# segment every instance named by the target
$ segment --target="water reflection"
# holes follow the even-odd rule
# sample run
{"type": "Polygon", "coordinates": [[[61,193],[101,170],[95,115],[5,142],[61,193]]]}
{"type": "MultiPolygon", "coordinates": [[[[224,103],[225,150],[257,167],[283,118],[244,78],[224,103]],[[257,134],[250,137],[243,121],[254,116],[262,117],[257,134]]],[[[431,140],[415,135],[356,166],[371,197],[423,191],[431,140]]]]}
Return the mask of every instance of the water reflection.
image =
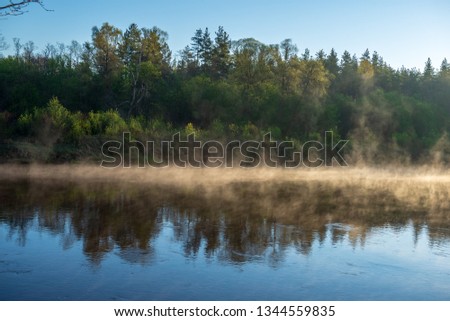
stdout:
{"type": "MultiPolygon", "coordinates": [[[[412,225],[415,243],[425,228],[431,246],[450,241],[450,225],[448,204],[441,205],[438,211],[422,206],[412,207],[399,199],[394,193],[380,189],[362,189],[358,186],[328,186],[322,182],[234,182],[211,191],[201,188],[189,188],[173,185],[97,182],[84,183],[58,180],[51,181],[18,180],[0,182],[0,222],[8,227],[7,238],[23,246],[27,246],[27,234],[29,230],[36,229],[58,236],[62,249],[69,249],[77,242],[82,242],[82,251],[92,264],[99,265],[107,253],[117,249],[121,259],[132,264],[150,265],[156,252],[154,242],[165,228],[172,231],[171,241],[182,245],[185,258],[194,258],[200,255],[232,264],[243,264],[249,262],[266,262],[273,267],[280,266],[290,248],[303,255],[309,255],[313,249],[312,244],[322,244],[328,237],[335,246],[347,240],[354,246],[364,247],[367,237],[378,228],[388,226],[395,231],[412,225]]],[[[445,188],[442,193],[449,193],[445,188]]]]}

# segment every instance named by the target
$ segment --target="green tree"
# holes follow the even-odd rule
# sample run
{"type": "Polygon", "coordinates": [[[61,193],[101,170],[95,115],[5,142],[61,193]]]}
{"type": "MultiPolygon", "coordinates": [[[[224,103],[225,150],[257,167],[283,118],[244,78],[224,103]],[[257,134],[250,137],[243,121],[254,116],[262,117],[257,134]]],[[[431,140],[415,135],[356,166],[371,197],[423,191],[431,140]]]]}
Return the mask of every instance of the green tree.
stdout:
{"type": "Polygon", "coordinates": [[[321,61],[312,59],[310,60],[301,60],[299,63],[299,82],[298,84],[301,96],[306,98],[309,101],[317,103],[322,98],[327,94],[327,90],[329,86],[330,82],[329,74],[321,61]]]}
{"type": "Polygon", "coordinates": [[[121,87],[121,80],[122,62],[119,55],[119,45],[122,39],[122,31],[119,29],[107,23],[104,23],[99,30],[96,26],[92,30],[93,60],[95,69],[100,79],[99,82],[98,94],[101,98],[104,108],[108,108],[117,104],[117,97],[119,93],[116,89],[121,87]]]}
{"type": "Polygon", "coordinates": [[[119,46],[122,36],[122,32],[117,28],[107,23],[104,23],[99,30],[96,26],[92,30],[92,41],[94,48],[94,60],[96,69],[100,75],[106,78],[110,77],[119,71],[121,66],[121,62],[118,54],[119,52],[119,46]]]}
{"type": "Polygon", "coordinates": [[[172,53],[167,43],[168,37],[168,33],[156,27],[150,29],[142,28],[142,43],[143,61],[149,61],[155,66],[162,72],[166,73],[170,72],[171,64],[171,57],[172,53]]]}
{"type": "Polygon", "coordinates": [[[443,75],[444,77],[447,76],[450,72],[450,65],[447,60],[448,59],[444,58],[441,64],[440,69],[439,75],[442,77],[443,75]]]}
{"type": "Polygon", "coordinates": [[[341,71],[337,80],[338,84],[338,91],[346,95],[348,95],[354,98],[358,97],[360,93],[360,84],[358,72],[358,62],[355,56],[352,56],[348,51],[344,51],[341,59],[340,68],[341,71]]]}
{"type": "Polygon", "coordinates": [[[197,62],[194,56],[193,52],[189,46],[186,46],[180,53],[180,59],[178,62],[178,67],[177,65],[178,70],[186,76],[194,76],[197,70],[197,62]]]}
{"type": "Polygon", "coordinates": [[[328,54],[324,62],[324,65],[330,74],[331,74],[336,78],[339,72],[339,61],[338,56],[333,47],[330,52],[330,54],[328,54]]]}
{"type": "Polygon", "coordinates": [[[430,58],[428,58],[425,64],[423,75],[425,79],[429,80],[430,79],[434,76],[435,72],[430,58]]]}
{"type": "Polygon", "coordinates": [[[192,43],[191,44],[191,49],[194,55],[197,66],[199,66],[202,53],[203,41],[203,33],[202,29],[197,29],[194,35],[191,39],[192,43]]]}
{"type": "Polygon", "coordinates": [[[213,73],[216,78],[224,79],[228,75],[231,65],[231,59],[230,52],[231,42],[229,36],[222,26],[219,26],[218,31],[216,31],[216,35],[212,52],[212,67],[213,73]]]}
{"type": "Polygon", "coordinates": [[[202,63],[203,70],[206,74],[210,74],[211,72],[213,53],[213,45],[208,28],[206,28],[203,34],[203,35],[201,43],[201,52],[200,56],[202,63]]]}
{"type": "Polygon", "coordinates": [[[122,41],[119,46],[120,57],[124,66],[124,71],[125,83],[129,92],[131,92],[129,100],[121,103],[125,103],[129,104],[128,111],[129,116],[134,113],[137,106],[143,98],[145,93],[145,89],[141,83],[141,66],[143,59],[143,51],[142,32],[134,22],[128,27],[123,36],[122,41]]]}
{"type": "Polygon", "coordinates": [[[248,88],[261,79],[257,79],[257,66],[258,56],[260,51],[263,46],[262,43],[252,38],[247,38],[238,40],[233,43],[233,50],[234,48],[233,59],[234,69],[232,74],[232,78],[236,81],[241,84],[246,88],[248,88]]]}
{"type": "Polygon", "coordinates": [[[298,50],[297,46],[294,44],[293,44],[291,39],[284,39],[280,44],[281,55],[284,61],[287,62],[297,54],[298,50]]]}

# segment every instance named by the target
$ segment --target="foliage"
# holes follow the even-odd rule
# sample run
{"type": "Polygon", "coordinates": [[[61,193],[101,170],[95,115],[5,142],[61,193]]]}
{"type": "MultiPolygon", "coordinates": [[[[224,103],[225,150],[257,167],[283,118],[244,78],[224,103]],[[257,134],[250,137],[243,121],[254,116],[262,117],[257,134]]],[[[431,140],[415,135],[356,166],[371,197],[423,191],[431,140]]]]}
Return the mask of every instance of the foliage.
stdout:
{"type": "Polygon", "coordinates": [[[113,136],[121,134],[124,131],[128,130],[128,127],[124,119],[120,116],[118,112],[114,110],[110,110],[103,112],[89,112],[87,121],[89,125],[91,135],[104,135],[113,136]]]}
{"type": "Polygon", "coordinates": [[[445,59],[437,70],[428,58],[423,70],[401,68],[397,71],[390,67],[377,52],[365,51],[359,58],[345,50],[341,56],[333,49],[329,54],[321,50],[313,56],[307,49],[299,56],[297,46],[288,38],[279,44],[264,44],[252,38],[232,41],[222,26],[214,34],[207,29],[198,29],[185,49],[173,61],[167,33],[156,27],[142,29],[133,23],[124,31],[105,22],[101,27],[93,27],[91,41],[83,44],[74,41],[68,46],[62,44],[48,45],[39,54],[31,41],[22,44],[18,38],[14,42],[15,52],[13,56],[0,58],[0,140],[26,139],[49,145],[56,143],[77,144],[88,137],[116,137],[126,130],[131,132],[134,137],[149,136],[160,139],[169,137],[178,131],[186,134],[193,133],[202,137],[221,140],[242,139],[259,139],[268,130],[275,139],[291,139],[297,142],[318,138],[327,130],[333,130],[338,137],[351,140],[355,157],[378,161],[383,153],[383,161],[393,158],[400,152],[415,162],[437,153],[450,129],[450,65],[445,59]]]}

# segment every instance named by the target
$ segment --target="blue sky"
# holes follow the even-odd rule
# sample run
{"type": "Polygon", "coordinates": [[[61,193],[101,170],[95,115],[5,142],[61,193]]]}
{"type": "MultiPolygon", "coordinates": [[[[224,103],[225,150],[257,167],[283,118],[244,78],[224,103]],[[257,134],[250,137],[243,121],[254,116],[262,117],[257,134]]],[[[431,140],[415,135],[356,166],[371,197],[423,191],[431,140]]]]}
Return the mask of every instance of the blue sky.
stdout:
{"type": "MultiPolygon", "coordinates": [[[[450,58],[450,0],[379,0],[375,1],[327,0],[284,0],[276,1],[258,0],[223,1],[209,0],[195,0],[189,1],[161,0],[99,0],[95,1],[79,0],[44,0],[46,6],[55,11],[47,12],[35,5],[29,6],[29,12],[21,16],[0,18],[0,32],[11,46],[5,54],[12,53],[12,38],[17,37],[23,42],[30,40],[34,41],[38,49],[43,49],[46,43],[69,43],[72,39],[81,42],[91,40],[91,27],[108,22],[124,30],[132,21],[143,27],[151,27],[155,25],[169,33],[169,44],[174,53],[188,45],[196,29],[208,27],[213,32],[222,24],[233,40],[248,37],[252,37],[264,43],[278,43],[287,38],[291,38],[301,52],[308,47],[313,54],[322,48],[327,52],[333,48],[341,55],[345,49],[360,56],[367,47],[371,51],[376,50],[394,69],[402,66],[422,68],[427,58],[431,58],[434,66],[438,67],[444,57],[450,58]]],[[[0,0],[2,4],[8,0],[0,0]]]]}

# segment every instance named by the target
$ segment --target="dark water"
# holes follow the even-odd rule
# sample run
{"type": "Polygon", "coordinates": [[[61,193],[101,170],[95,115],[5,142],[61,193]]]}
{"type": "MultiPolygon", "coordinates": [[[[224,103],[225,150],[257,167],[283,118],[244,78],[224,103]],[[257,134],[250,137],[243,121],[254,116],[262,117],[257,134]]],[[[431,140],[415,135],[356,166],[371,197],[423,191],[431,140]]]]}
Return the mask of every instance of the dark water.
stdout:
{"type": "Polygon", "coordinates": [[[46,182],[24,180],[20,181],[0,181],[0,300],[450,300],[450,222],[448,212],[432,213],[425,208],[410,210],[389,193],[371,191],[363,196],[358,189],[344,191],[319,184],[285,183],[267,185],[236,183],[210,194],[201,189],[190,189],[167,186],[102,183],[46,182]]]}

